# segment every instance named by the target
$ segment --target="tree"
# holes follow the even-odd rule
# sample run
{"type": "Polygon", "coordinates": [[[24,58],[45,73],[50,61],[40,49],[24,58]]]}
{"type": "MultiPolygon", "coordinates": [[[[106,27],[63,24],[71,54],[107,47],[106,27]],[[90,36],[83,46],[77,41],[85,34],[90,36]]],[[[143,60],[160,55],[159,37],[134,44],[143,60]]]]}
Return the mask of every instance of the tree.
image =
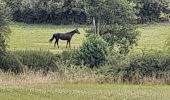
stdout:
{"type": "Polygon", "coordinates": [[[80,46],[79,50],[75,52],[74,51],[73,58],[73,63],[79,65],[81,65],[82,64],[87,66],[91,68],[97,67],[97,68],[103,65],[104,65],[107,60],[108,53],[107,46],[107,42],[100,36],[99,35],[97,36],[93,34],[90,34],[83,43],[82,46],[80,46]]]}
{"type": "Polygon", "coordinates": [[[7,18],[8,14],[6,13],[7,11],[5,10],[7,10],[6,6],[1,0],[0,3],[0,56],[1,58],[4,54],[5,56],[6,49],[5,51],[6,44],[5,40],[10,32],[9,28],[6,22],[7,22],[7,20],[8,16],[7,18]]]}
{"type": "Polygon", "coordinates": [[[136,22],[137,18],[136,13],[138,13],[138,12],[135,8],[136,5],[134,3],[127,0],[86,0],[86,10],[89,16],[92,20],[93,24],[93,33],[99,35],[99,34],[109,43],[110,47],[118,49],[118,52],[121,53],[126,54],[128,53],[130,48],[133,47],[134,44],[136,44],[138,33],[135,28],[134,25],[136,22]]]}
{"type": "Polygon", "coordinates": [[[107,11],[106,4],[105,0],[85,0],[84,3],[85,1],[85,5],[88,16],[89,14],[90,19],[92,19],[93,26],[93,30],[95,34],[99,35],[100,31],[100,28],[101,18],[104,14],[105,11],[107,11]]]}
{"type": "Polygon", "coordinates": [[[165,17],[163,20],[163,16],[161,19],[161,14],[166,14],[170,13],[170,10],[167,5],[169,1],[167,0],[135,0],[135,1],[137,5],[136,4],[136,9],[140,10],[139,11],[139,15],[138,13],[139,19],[138,23],[142,23],[143,25],[143,23],[152,22],[159,22],[166,19],[165,17]]]}
{"type": "Polygon", "coordinates": [[[62,24],[68,24],[77,23],[82,24],[86,23],[86,14],[83,9],[83,8],[81,5],[80,1],[74,0],[4,0],[11,9],[12,13],[13,17],[12,15],[14,21],[29,23],[45,23],[62,24]]]}

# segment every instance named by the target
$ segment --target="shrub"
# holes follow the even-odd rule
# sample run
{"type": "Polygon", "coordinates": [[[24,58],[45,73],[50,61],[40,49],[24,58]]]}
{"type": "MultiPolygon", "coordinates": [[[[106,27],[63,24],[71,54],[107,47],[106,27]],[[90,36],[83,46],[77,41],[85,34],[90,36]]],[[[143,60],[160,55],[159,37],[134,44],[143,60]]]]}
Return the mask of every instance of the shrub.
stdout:
{"type": "Polygon", "coordinates": [[[103,27],[102,32],[101,31],[103,39],[106,41],[111,48],[109,49],[113,50],[112,49],[116,51],[117,53],[127,55],[132,48],[137,45],[137,42],[139,38],[139,34],[140,35],[138,30],[133,25],[129,24],[125,25],[121,25],[115,24],[116,25],[107,26],[103,27]]]}
{"type": "Polygon", "coordinates": [[[8,13],[9,15],[8,11],[9,12],[7,8],[5,3],[2,1],[0,1],[0,57],[4,55],[6,52],[6,47],[7,43],[6,40],[8,36],[10,33],[10,28],[8,26],[7,22],[9,19],[8,20],[9,16],[8,13]]]}
{"type": "Polygon", "coordinates": [[[42,71],[48,72],[49,70],[53,71],[57,70],[57,66],[58,67],[56,63],[56,62],[59,58],[59,55],[56,54],[56,55],[53,54],[48,51],[44,51],[40,50],[41,51],[32,50],[28,50],[26,51],[17,51],[15,52],[16,54],[19,58],[19,60],[24,64],[22,65],[28,66],[29,69],[36,70],[44,70],[42,71]]]}
{"type": "Polygon", "coordinates": [[[107,52],[107,43],[101,38],[103,37],[93,35],[89,35],[82,45],[78,51],[74,52],[73,57],[74,63],[79,65],[82,64],[87,66],[91,68],[95,67],[99,67],[99,66],[104,64],[106,60],[107,52]]]}
{"type": "Polygon", "coordinates": [[[141,83],[141,81],[144,81],[144,78],[150,78],[161,79],[170,80],[169,78],[170,66],[170,56],[169,54],[161,53],[155,52],[157,53],[138,54],[123,61],[116,67],[112,67],[112,71],[110,71],[114,78],[117,77],[121,78],[122,81],[130,82],[141,83]]]}
{"type": "Polygon", "coordinates": [[[21,73],[23,70],[23,66],[19,59],[13,54],[11,53],[6,53],[6,55],[5,56],[1,56],[0,59],[1,59],[0,62],[0,69],[4,72],[13,72],[17,74],[17,73],[21,73]]]}

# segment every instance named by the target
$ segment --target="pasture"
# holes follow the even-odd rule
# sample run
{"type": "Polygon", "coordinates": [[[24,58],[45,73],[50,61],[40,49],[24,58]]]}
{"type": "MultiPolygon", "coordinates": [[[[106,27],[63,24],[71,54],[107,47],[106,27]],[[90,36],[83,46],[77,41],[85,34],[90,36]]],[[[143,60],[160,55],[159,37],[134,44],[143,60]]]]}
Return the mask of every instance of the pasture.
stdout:
{"type": "MultiPolygon", "coordinates": [[[[71,42],[71,44],[72,48],[76,48],[80,46],[85,38],[85,33],[86,35],[85,29],[89,28],[87,27],[89,26],[76,26],[66,25],[61,26],[41,24],[42,25],[36,24],[31,24],[31,25],[20,23],[12,23],[10,26],[12,32],[10,36],[9,45],[9,50],[23,50],[28,49],[26,50],[38,49],[49,50],[53,52],[58,51],[65,50],[66,42],[67,41],[59,41],[60,49],[53,47],[54,40],[52,44],[49,44],[49,40],[52,36],[53,33],[58,32],[67,32],[71,31],[77,27],[78,27],[81,33],[82,34],[76,34],[73,38],[71,42]]],[[[138,46],[134,48],[135,52],[137,50],[148,50],[152,49],[161,50],[165,49],[165,44],[166,40],[170,37],[169,32],[170,34],[170,24],[161,24],[163,25],[157,24],[159,25],[147,25],[137,26],[139,27],[138,29],[141,33],[140,39],[138,42],[138,46]]]]}
{"type": "MultiPolygon", "coordinates": [[[[166,85],[120,85],[110,84],[82,83],[73,83],[65,82],[61,83],[57,81],[49,82],[49,78],[47,76],[46,82],[31,83],[33,79],[37,81],[36,76],[28,79],[30,80],[25,83],[21,82],[28,77],[22,78],[22,74],[20,79],[21,83],[16,82],[16,80],[10,77],[0,78],[0,98],[3,100],[61,100],[169,100],[170,96],[170,86],[166,85]],[[2,82],[4,82],[10,83],[8,84],[2,82]],[[13,81],[10,80],[15,80],[13,81]]],[[[78,48],[82,43],[85,38],[86,33],[84,29],[88,28],[88,26],[70,26],[72,25],[61,26],[42,24],[41,25],[37,24],[29,24],[31,25],[20,23],[11,23],[10,27],[12,32],[8,41],[9,45],[8,50],[40,50],[38,49],[48,50],[54,53],[64,50],[66,45],[66,41],[59,41],[60,49],[53,47],[53,44],[49,44],[49,40],[52,36],[53,33],[58,32],[67,32],[71,31],[77,27],[79,27],[81,33],[80,35],[76,34],[73,38],[71,42],[72,48],[78,48]]],[[[138,42],[138,46],[133,49],[134,51],[147,50],[153,49],[156,50],[165,50],[165,44],[167,40],[170,36],[170,24],[163,24],[161,25],[139,25],[138,29],[141,33],[140,39],[138,42]]],[[[42,81],[44,79],[38,79],[42,81]]],[[[51,78],[54,79],[56,78],[51,78]]]]}
{"type": "Polygon", "coordinates": [[[37,84],[27,85],[9,86],[5,86],[1,85],[0,88],[0,98],[3,100],[50,100],[169,100],[170,96],[169,94],[170,92],[170,86],[149,85],[118,85],[98,84],[68,84],[62,83],[64,84],[37,84]]]}
{"type": "MultiPolygon", "coordinates": [[[[60,51],[64,49],[65,49],[67,41],[59,41],[59,43],[60,49],[54,47],[54,41],[50,45],[49,40],[52,37],[53,33],[60,32],[62,33],[69,32],[75,29],[78,26],[70,26],[72,25],[67,26],[63,26],[47,25],[34,25],[36,24],[29,25],[21,23],[12,23],[10,26],[12,32],[10,36],[9,45],[10,50],[23,50],[28,49],[26,50],[39,49],[48,50],[53,51],[51,52],[58,50],[56,51],[60,51]]],[[[84,39],[85,31],[83,30],[87,28],[85,26],[81,26],[79,29],[79,32],[80,30],[81,34],[75,34],[72,39],[71,44],[72,48],[76,48],[82,44],[82,42],[84,39]]]]}
{"type": "Polygon", "coordinates": [[[141,33],[141,34],[140,38],[138,42],[138,46],[136,47],[135,48],[135,49],[142,50],[146,49],[147,50],[153,49],[156,50],[161,50],[166,49],[166,42],[168,38],[169,40],[170,36],[170,24],[155,24],[153,25],[140,25],[138,29],[141,33]]]}

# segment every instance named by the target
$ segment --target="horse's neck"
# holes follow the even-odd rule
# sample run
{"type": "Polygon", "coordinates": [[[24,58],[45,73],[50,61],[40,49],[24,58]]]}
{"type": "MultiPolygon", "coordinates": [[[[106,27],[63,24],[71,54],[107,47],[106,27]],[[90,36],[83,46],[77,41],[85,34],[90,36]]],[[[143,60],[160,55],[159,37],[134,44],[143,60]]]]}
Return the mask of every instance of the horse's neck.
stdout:
{"type": "Polygon", "coordinates": [[[73,31],[69,33],[71,34],[72,37],[75,33],[74,31],[73,31]]]}

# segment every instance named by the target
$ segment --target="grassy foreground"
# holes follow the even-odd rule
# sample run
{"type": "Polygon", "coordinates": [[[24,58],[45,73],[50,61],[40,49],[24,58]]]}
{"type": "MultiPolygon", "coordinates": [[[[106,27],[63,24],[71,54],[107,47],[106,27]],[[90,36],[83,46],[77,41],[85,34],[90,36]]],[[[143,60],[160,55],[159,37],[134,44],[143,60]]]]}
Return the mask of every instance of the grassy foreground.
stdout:
{"type": "Polygon", "coordinates": [[[82,76],[77,74],[73,79],[73,76],[67,72],[62,75],[60,75],[56,73],[50,73],[45,76],[40,72],[37,72],[29,71],[19,75],[14,75],[10,73],[4,73],[0,72],[0,100],[169,100],[170,96],[170,86],[168,85],[153,85],[152,83],[148,83],[144,85],[131,85],[125,84],[127,85],[119,84],[121,85],[115,84],[105,84],[107,83],[100,84],[94,79],[99,79],[96,77],[98,77],[102,78],[100,76],[96,76],[91,73],[91,75],[81,72],[85,74],[82,76]]]}
{"type": "Polygon", "coordinates": [[[158,86],[156,85],[152,86],[148,86],[142,85],[144,86],[136,85],[118,85],[98,84],[37,84],[35,85],[15,86],[0,86],[0,98],[3,100],[169,100],[170,96],[169,94],[170,92],[170,86],[158,86]]]}
{"type": "MultiPolygon", "coordinates": [[[[51,44],[48,43],[48,41],[51,37],[53,33],[58,32],[68,32],[76,28],[77,27],[79,27],[81,34],[79,35],[76,34],[73,38],[71,42],[72,48],[76,48],[80,46],[85,38],[85,30],[88,26],[70,26],[72,25],[60,26],[55,25],[31,24],[15,23],[11,23],[10,26],[12,33],[10,36],[9,45],[9,49],[12,50],[38,49],[40,49],[49,50],[53,52],[58,51],[64,50],[66,45],[66,41],[59,41],[60,49],[56,48],[53,47],[53,43],[51,44]]],[[[164,49],[166,40],[170,37],[170,24],[160,24],[156,25],[143,25],[142,27],[140,24],[138,29],[141,33],[141,36],[139,41],[138,42],[139,45],[133,50],[137,51],[135,50],[152,49],[160,50],[164,49]]]]}

